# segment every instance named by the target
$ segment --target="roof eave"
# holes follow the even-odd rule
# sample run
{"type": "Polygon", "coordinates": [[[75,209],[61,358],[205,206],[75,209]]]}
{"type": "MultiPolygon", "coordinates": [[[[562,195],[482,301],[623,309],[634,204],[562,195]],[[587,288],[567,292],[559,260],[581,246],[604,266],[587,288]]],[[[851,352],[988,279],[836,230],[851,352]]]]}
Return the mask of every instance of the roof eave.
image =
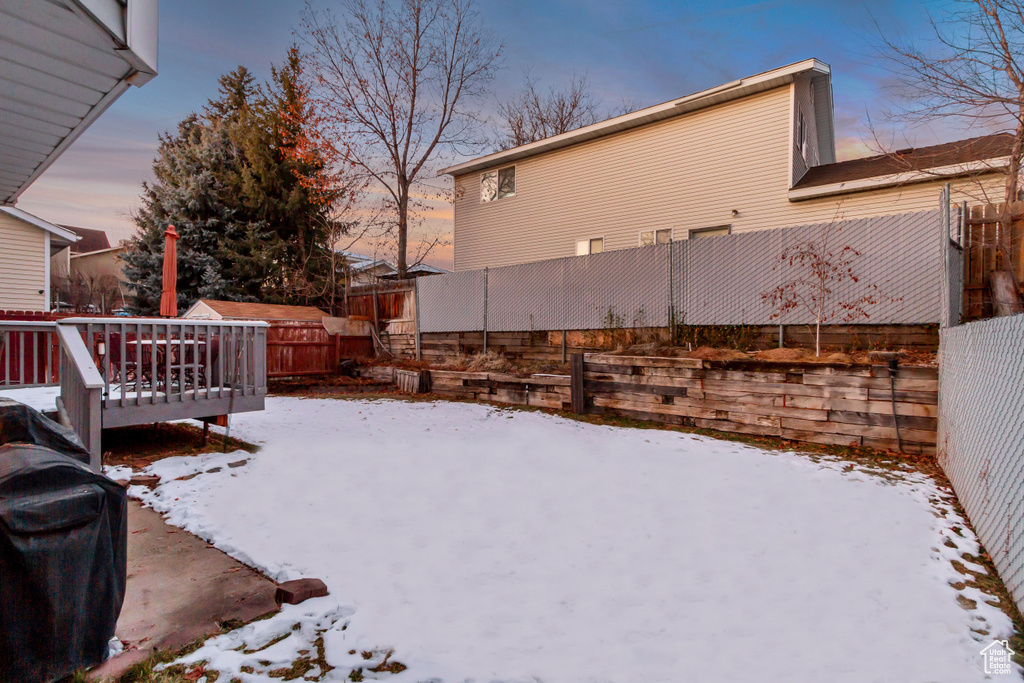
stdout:
{"type": "Polygon", "coordinates": [[[872,177],[789,190],[788,197],[791,202],[803,201],[816,198],[895,187],[902,185],[969,176],[977,176],[1000,173],[1009,165],[1009,158],[1004,156],[971,162],[927,169],[872,177]]]}
{"type": "Polygon", "coordinates": [[[438,174],[456,176],[508,163],[539,154],[688,113],[734,99],[784,85],[792,81],[797,74],[809,72],[830,75],[830,66],[813,58],[738,80],[571,131],[507,150],[501,151],[442,169],[438,174]]]}
{"type": "Polygon", "coordinates": [[[80,237],[74,233],[66,229],[47,221],[27,212],[12,206],[0,206],[1,211],[21,221],[48,232],[51,234],[51,243],[55,239],[66,247],[78,241],[80,237]]]}

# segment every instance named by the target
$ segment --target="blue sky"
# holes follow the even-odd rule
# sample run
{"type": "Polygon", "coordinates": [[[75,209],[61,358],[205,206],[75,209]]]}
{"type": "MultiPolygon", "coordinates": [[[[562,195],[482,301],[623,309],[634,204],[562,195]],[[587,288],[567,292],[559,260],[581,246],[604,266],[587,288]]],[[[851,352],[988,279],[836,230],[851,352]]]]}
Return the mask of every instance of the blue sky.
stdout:
{"type": "MultiPolygon", "coordinates": [[[[885,106],[884,89],[888,75],[876,56],[878,22],[886,31],[926,37],[928,14],[937,12],[945,1],[821,0],[719,0],[712,2],[590,2],[579,0],[477,0],[484,23],[504,44],[503,68],[494,82],[495,99],[514,92],[526,67],[545,85],[565,83],[573,72],[586,74],[594,91],[610,106],[628,100],[646,106],[813,56],[832,65],[838,144],[842,157],[863,155],[867,112],[874,119],[885,106]]],[[[126,92],[23,196],[18,206],[54,222],[106,229],[114,239],[131,233],[130,211],[137,206],[142,181],[148,179],[159,133],[169,129],[215,94],[217,77],[242,63],[264,78],[271,62],[279,60],[294,39],[304,0],[162,0],[160,8],[159,77],[143,87],[126,92]]],[[[923,130],[911,135],[911,141],[920,145],[967,135],[959,131],[923,130]]],[[[446,207],[438,207],[433,222],[448,226],[446,207]]],[[[444,252],[434,261],[443,266],[449,259],[444,252]]],[[[316,0],[315,7],[330,7],[329,0],[316,0]]]]}

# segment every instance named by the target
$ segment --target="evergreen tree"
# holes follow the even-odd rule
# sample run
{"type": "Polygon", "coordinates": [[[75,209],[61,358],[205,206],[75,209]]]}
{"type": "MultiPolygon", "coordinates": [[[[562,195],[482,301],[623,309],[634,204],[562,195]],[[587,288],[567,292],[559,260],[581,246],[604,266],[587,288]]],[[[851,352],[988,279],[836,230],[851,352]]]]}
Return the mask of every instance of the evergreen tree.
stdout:
{"type": "Polygon", "coordinates": [[[139,230],[125,254],[126,274],[134,286],[139,313],[157,312],[161,293],[164,229],[173,223],[181,237],[178,244],[178,308],[185,308],[200,298],[331,305],[334,241],[348,227],[334,217],[350,205],[356,190],[346,178],[331,144],[320,132],[316,113],[308,104],[308,86],[302,78],[302,59],[293,48],[280,66],[273,67],[270,82],[259,86],[244,66],[220,77],[218,98],[209,101],[201,115],[193,115],[179,124],[177,135],[163,135],[154,165],[155,182],[143,185],[142,208],[134,218],[139,230]]]}

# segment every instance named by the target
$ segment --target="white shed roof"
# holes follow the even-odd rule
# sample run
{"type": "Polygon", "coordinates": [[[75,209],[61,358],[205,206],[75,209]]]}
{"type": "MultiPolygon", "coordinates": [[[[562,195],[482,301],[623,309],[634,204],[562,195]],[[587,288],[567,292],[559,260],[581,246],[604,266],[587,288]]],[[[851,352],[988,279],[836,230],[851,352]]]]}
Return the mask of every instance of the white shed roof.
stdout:
{"type": "Polygon", "coordinates": [[[157,0],[0,0],[0,204],[11,204],[106,109],[131,85],[140,86],[156,75],[157,53],[157,0]]]}

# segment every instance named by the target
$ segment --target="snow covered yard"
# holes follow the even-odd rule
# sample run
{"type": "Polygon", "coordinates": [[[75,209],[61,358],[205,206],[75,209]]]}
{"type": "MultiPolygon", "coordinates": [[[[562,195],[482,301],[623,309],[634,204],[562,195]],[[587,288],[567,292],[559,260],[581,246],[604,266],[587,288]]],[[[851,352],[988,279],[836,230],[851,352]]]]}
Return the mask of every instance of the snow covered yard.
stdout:
{"type": "Polygon", "coordinates": [[[307,576],[323,578],[332,593],[215,639],[184,659],[222,671],[220,680],[272,681],[286,670],[317,680],[597,682],[714,681],[985,681],[978,651],[993,638],[1011,631],[1010,620],[971,587],[959,592],[949,584],[963,578],[950,564],[961,552],[976,553],[978,544],[935,485],[922,474],[878,477],[841,463],[674,432],[597,426],[541,414],[462,403],[270,398],[266,412],[233,416],[233,435],[264,446],[243,468],[226,467],[238,454],[169,458],[147,468],[167,481],[152,492],[136,486],[131,491],[180,525],[280,581],[307,576]],[[398,673],[375,672],[386,656],[398,673]],[[979,603],[975,610],[961,608],[957,594],[979,603]]]}

